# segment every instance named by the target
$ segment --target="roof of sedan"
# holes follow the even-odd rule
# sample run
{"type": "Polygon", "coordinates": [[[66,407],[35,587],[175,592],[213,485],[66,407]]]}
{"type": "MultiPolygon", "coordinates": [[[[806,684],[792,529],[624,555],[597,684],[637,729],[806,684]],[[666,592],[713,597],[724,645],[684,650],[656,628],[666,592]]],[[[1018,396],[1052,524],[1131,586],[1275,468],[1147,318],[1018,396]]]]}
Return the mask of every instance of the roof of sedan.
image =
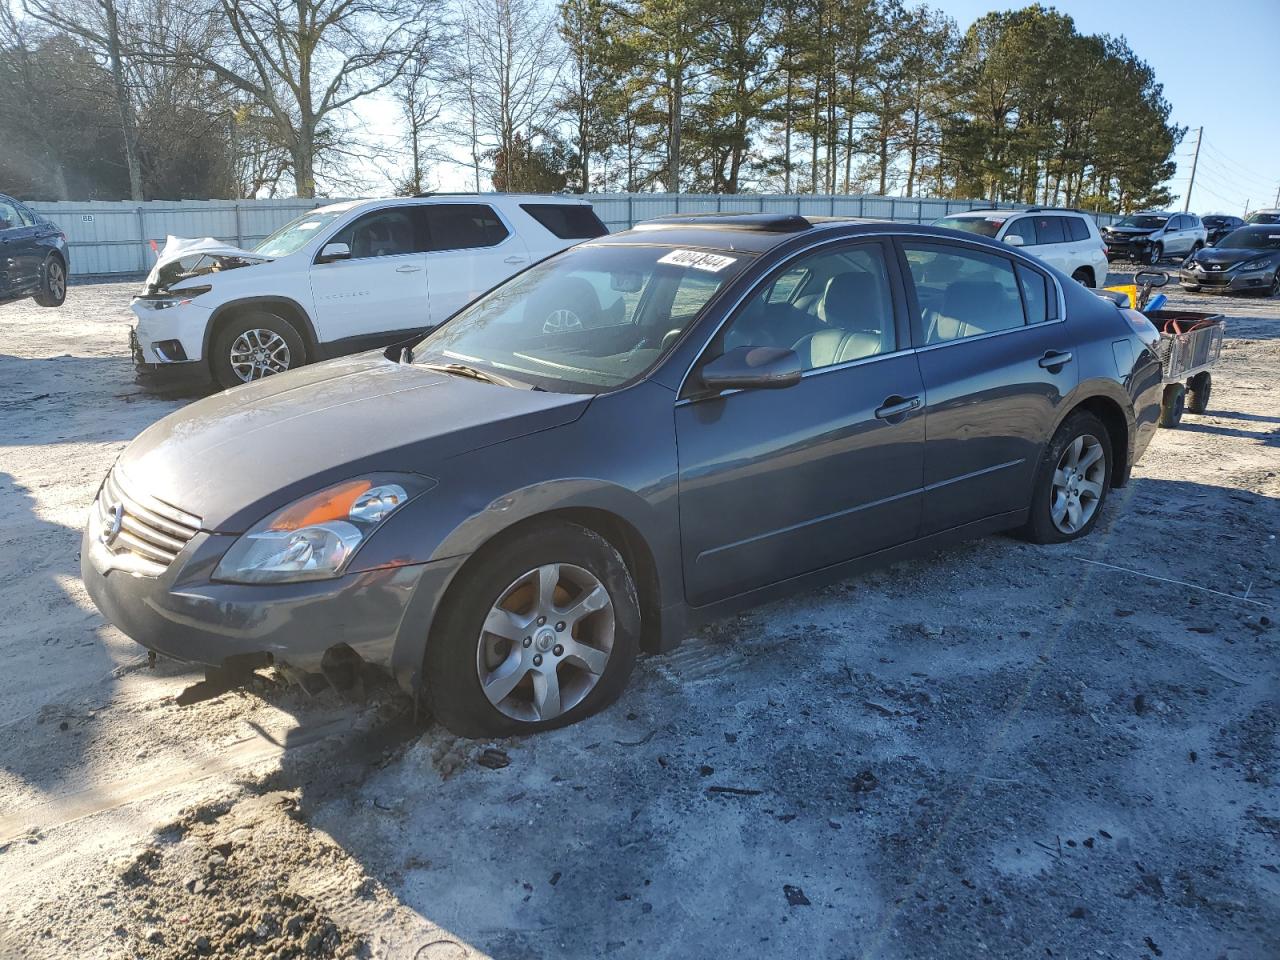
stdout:
{"type": "Polygon", "coordinates": [[[948,236],[952,232],[929,226],[859,218],[819,216],[804,217],[794,214],[684,214],[667,216],[641,222],[629,230],[589,240],[592,245],[651,243],[666,245],[710,248],[762,253],[798,237],[832,233],[851,236],[907,231],[948,236]]]}

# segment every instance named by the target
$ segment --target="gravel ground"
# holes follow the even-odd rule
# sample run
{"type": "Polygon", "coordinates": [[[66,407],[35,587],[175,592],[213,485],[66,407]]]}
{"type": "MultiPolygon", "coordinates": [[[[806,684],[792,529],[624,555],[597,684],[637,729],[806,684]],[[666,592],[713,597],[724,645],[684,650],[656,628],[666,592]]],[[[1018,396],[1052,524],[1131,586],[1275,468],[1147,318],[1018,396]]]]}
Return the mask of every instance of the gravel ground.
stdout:
{"type": "Polygon", "coordinates": [[[360,703],[305,695],[272,680],[183,708],[172,698],[197,676],[170,662],[148,671],[139,648],[101,620],[77,580],[79,529],[97,484],[119,449],[144,426],[180,406],[133,387],[125,347],[128,282],[75,286],[61,311],[21,303],[0,308],[0,651],[8,668],[0,674],[0,957],[381,956],[422,960],[761,956],[853,958],[1091,957],[1268,960],[1280,955],[1280,662],[1275,621],[1280,615],[1280,302],[1173,294],[1174,305],[1224,311],[1232,319],[1209,413],[1160,434],[1089,540],[1047,549],[996,536],[715,623],[668,656],[645,658],[620,702],[600,717],[541,737],[483,745],[414,722],[406,699],[376,683],[360,703]]]}

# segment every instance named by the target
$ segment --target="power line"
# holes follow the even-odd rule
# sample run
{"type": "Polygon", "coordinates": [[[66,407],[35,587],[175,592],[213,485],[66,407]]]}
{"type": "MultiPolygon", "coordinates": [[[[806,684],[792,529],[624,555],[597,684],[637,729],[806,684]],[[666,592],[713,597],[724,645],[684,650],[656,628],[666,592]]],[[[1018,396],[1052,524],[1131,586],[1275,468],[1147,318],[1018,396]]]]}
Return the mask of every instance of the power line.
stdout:
{"type": "Polygon", "coordinates": [[[1235,175],[1246,177],[1256,182],[1273,185],[1280,181],[1280,177],[1274,175],[1264,175],[1232,159],[1212,146],[1207,140],[1204,148],[1219,162],[1228,166],[1237,168],[1239,172],[1235,175]]]}

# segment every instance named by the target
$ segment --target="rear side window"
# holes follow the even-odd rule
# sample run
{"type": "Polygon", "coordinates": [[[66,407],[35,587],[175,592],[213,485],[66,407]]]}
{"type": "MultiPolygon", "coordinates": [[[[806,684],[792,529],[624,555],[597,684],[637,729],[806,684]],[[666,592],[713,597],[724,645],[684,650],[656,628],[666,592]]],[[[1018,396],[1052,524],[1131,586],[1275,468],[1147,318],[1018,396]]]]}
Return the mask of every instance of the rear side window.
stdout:
{"type": "Polygon", "coordinates": [[[1065,218],[1070,241],[1084,241],[1090,239],[1090,233],[1087,225],[1083,219],[1078,217],[1065,218]]]}
{"type": "Polygon", "coordinates": [[[1056,318],[1056,299],[1052,285],[1046,276],[1020,263],[1015,266],[1024,304],[1028,323],[1039,323],[1056,318]]]}
{"type": "Polygon", "coordinates": [[[426,204],[422,209],[425,211],[428,225],[429,249],[435,251],[480,248],[495,246],[507,238],[509,231],[488,204],[426,204]]]}
{"type": "Polygon", "coordinates": [[[1024,326],[1025,322],[1021,292],[1012,262],[1006,258],[973,250],[965,250],[937,245],[905,244],[905,252],[918,303],[924,345],[931,345],[1024,326]]]}
{"type": "Polygon", "coordinates": [[[1068,236],[1064,228],[1064,218],[1056,216],[1035,217],[1035,226],[1039,244],[1050,244],[1067,242],[1068,236]]]}
{"type": "Polygon", "coordinates": [[[520,207],[541,225],[559,239],[587,239],[605,235],[609,231],[590,206],[585,204],[521,204],[520,207]]]}

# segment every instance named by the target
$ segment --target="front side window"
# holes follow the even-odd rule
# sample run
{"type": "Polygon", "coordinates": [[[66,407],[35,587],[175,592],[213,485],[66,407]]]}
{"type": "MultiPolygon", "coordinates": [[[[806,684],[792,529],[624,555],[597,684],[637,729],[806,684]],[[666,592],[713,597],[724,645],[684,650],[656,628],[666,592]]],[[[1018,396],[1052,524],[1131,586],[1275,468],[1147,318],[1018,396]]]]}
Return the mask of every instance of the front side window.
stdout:
{"type": "Polygon", "coordinates": [[[437,251],[484,248],[497,245],[507,238],[509,231],[488,204],[441,203],[425,205],[430,246],[430,250],[437,251]]]}
{"type": "Polygon", "coordinates": [[[974,250],[963,250],[952,247],[911,243],[904,246],[919,309],[924,345],[930,345],[1024,326],[1022,298],[1012,262],[1003,257],[974,250]]]}
{"type": "Polygon", "coordinates": [[[879,244],[863,244],[805,255],[765,282],[726,326],[720,335],[724,351],[742,346],[773,346],[797,351],[803,370],[812,370],[890,352],[897,348],[892,295],[883,249],[879,244]],[[786,291],[785,297],[778,294],[779,287],[786,291]]]}
{"type": "Polygon", "coordinates": [[[560,392],[597,393],[623,386],[650,371],[699,319],[712,299],[755,258],[741,251],[690,250],[655,244],[576,246],[517,275],[429,334],[414,350],[414,363],[429,365],[461,364],[489,375],[560,392]]]}
{"type": "Polygon", "coordinates": [[[0,230],[15,228],[21,225],[16,208],[13,204],[0,198],[0,230]]]}
{"type": "Polygon", "coordinates": [[[1005,235],[1006,240],[1013,235],[1022,238],[1022,245],[1027,246],[1035,245],[1039,242],[1034,219],[1030,217],[1024,217],[1011,223],[1005,235]]]}
{"type": "Polygon", "coordinates": [[[426,247],[420,219],[413,207],[404,206],[367,213],[330,237],[330,243],[344,243],[349,246],[351,259],[366,259],[422,252],[426,247]]]}

